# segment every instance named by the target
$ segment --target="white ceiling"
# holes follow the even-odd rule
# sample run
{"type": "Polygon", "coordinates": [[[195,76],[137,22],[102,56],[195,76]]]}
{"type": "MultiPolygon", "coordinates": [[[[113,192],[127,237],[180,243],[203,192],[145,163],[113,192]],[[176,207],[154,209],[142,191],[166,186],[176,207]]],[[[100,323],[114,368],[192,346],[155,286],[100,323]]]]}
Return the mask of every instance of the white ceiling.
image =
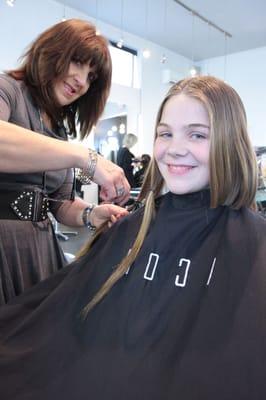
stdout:
{"type": "Polygon", "coordinates": [[[67,0],[61,2],[67,6],[72,7],[118,28],[118,37],[109,39],[118,40],[122,22],[124,30],[158,44],[180,54],[196,61],[204,59],[256,48],[266,46],[266,0],[182,0],[184,4],[232,35],[232,38],[225,39],[225,35],[202,21],[178,4],[173,0],[67,0]]]}

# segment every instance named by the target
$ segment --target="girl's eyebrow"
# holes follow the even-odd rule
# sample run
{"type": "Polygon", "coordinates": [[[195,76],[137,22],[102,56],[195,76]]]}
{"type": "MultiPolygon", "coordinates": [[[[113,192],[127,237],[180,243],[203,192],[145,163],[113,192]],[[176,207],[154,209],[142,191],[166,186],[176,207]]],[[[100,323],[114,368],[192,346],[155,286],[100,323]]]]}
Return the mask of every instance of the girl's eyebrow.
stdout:
{"type": "Polygon", "coordinates": [[[160,122],[159,124],[158,122],[157,129],[159,127],[163,127],[170,128],[170,125],[166,124],[167,123],[160,122]]]}
{"type": "Polygon", "coordinates": [[[193,124],[188,124],[187,127],[190,128],[196,128],[200,127],[210,129],[210,127],[208,125],[200,123],[191,123],[193,124]]]}
{"type": "MultiPolygon", "coordinates": [[[[204,124],[200,123],[191,123],[186,126],[186,128],[205,128],[210,129],[209,125],[204,124]]],[[[171,128],[169,127],[171,126],[166,123],[161,122],[157,125],[157,129],[158,127],[162,127],[171,128]]]]}

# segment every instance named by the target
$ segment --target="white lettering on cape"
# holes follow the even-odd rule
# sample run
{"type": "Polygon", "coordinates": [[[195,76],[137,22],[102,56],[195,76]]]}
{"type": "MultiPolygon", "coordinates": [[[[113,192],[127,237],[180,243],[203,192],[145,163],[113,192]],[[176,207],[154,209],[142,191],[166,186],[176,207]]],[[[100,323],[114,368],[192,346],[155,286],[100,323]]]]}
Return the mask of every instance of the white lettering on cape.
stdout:
{"type": "Polygon", "coordinates": [[[179,262],[178,266],[183,268],[183,264],[185,269],[183,274],[183,279],[181,278],[180,280],[180,274],[177,274],[175,281],[175,284],[176,286],[185,287],[188,275],[189,268],[191,263],[191,260],[183,258],[181,258],[179,262]]]}
{"type": "MultiPolygon", "coordinates": [[[[175,279],[175,286],[181,287],[185,287],[187,282],[191,260],[189,259],[184,258],[180,258],[178,262],[178,265],[179,271],[175,279]]],[[[145,270],[144,275],[144,279],[152,281],[154,278],[159,261],[160,257],[160,255],[152,252],[149,255],[148,261],[145,270]]],[[[213,273],[216,261],[216,258],[214,258],[211,267],[206,286],[208,286],[210,283],[213,273]]],[[[127,275],[128,273],[130,268],[129,268],[126,273],[127,275]]]]}
{"type": "Polygon", "coordinates": [[[209,286],[210,281],[212,277],[216,261],[216,258],[214,258],[211,268],[207,283],[206,285],[209,286]]]}
{"type": "Polygon", "coordinates": [[[158,263],[159,257],[159,255],[155,253],[150,253],[148,262],[144,275],[144,279],[151,280],[153,280],[156,269],[158,263]]]}

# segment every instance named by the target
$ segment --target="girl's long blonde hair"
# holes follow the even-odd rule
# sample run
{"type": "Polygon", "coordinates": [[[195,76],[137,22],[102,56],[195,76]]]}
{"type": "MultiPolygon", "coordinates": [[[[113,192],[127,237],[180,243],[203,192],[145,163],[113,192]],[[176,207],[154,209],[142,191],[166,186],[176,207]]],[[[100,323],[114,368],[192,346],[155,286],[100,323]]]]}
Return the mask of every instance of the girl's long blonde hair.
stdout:
{"type": "MultiPolygon", "coordinates": [[[[210,181],[211,207],[215,208],[222,204],[237,210],[244,206],[253,207],[257,186],[257,167],[256,158],[247,131],[247,124],[245,110],[242,102],[236,91],[224,82],[216,78],[208,76],[183,79],[177,83],[169,90],[158,111],[155,130],[155,140],[157,126],[160,121],[165,104],[171,97],[181,93],[199,100],[205,107],[208,113],[210,124],[210,181]]],[[[145,207],[142,222],[136,239],[128,255],[124,257],[115,270],[88,304],[82,311],[83,317],[100,301],[126,272],[135,260],[142,246],[155,211],[155,200],[161,192],[164,181],[153,157],[149,165],[139,198],[143,202],[145,207]]],[[[91,244],[84,249],[83,254],[87,252],[91,246],[91,244]]]]}

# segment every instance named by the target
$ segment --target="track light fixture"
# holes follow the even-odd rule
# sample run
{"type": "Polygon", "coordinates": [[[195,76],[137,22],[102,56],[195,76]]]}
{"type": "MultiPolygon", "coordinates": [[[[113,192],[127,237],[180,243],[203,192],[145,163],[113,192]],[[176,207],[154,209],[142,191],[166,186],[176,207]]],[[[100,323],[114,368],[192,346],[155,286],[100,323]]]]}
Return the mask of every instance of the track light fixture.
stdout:
{"type": "Polygon", "coordinates": [[[101,35],[101,32],[98,26],[98,15],[99,17],[98,12],[99,9],[98,0],[96,0],[96,17],[95,21],[96,33],[97,36],[101,35]]]}
{"type": "Polygon", "coordinates": [[[63,4],[63,15],[61,19],[61,23],[62,22],[66,21],[66,7],[64,2],[63,4]]]}
{"type": "Polygon", "coordinates": [[[218,31],[224,35],[225,46],[224,53],[224,81],[226,77],[226,73],[227,51],[227,40],[228,38],[232,38],[232,35],[205,17],[189,7],[181,1],[179,0],[172,0],[182,7],[188,11],[192,16],[192,55],[191,60],[192,58],[192,65],[189,71],[190,76],[194,76],[199,75],[200,71],[200,68],[194,65],[194,48],[195,44],[194,27],[194,21],[195,17],[208,25],[208,33],[211,27],[212,28],[218,31]]]}
{"type": "MultiPolygon", "coordinates": [[[[164,8],[163,25],[163,36],[166,37],[166,33],[167,19],[167,8],[168,0],[164,0],[164,8]]],[[[164,64],[167,62],[167,57],[165,53],[163,53],[160,60],[161,63],[164,64]]]]}
{"type": "Polygon", "coordinates": [[[123,47],[124,43],[124,36],[123,32],[124,28],[124,0],[121,0],[121,19],[120,26],[121,34],[120,38],[116,44],[117,47],[121,49],[123,47]]]}
{"type": "MultiPolygon", "coordinates": [[[[145,26],[147,33],[149,32],[148,25],[148,0],[146,0],[145,5],[145,26]]],[[[150,58],[151,54],[151,52],[148,48],[144,48],[146,49],[143,49],[142,53],[143,57],[147,59],[150,58]]]]}

